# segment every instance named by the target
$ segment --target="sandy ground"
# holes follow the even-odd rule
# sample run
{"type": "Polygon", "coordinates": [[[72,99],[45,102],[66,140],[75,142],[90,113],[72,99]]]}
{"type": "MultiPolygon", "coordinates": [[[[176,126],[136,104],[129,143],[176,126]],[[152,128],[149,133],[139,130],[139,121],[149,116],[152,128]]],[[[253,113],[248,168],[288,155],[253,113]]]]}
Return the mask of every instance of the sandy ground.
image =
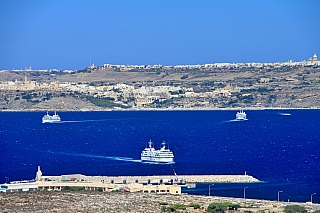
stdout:
{"type": "Polygon", "coordinates": [[[296,204],[304,207],[310,212],[320,209],[320,204],[293,203],[261,200],[207,196],[187,195],[164,195],[137,193],[130,193],[116,192],[112,193],[94,192],[22,192],[18,193],[0,193],[0,212],[74,212],[102,212],[117,213],[121,212],[144,213],[153,213],[165,212],[167,207],[169,205],[178,204],[182,204],[187,205],[193,203],[202,205],[200,209],[189,208],[182,212],[204,212],[210,203],[217,202],[230,202],[234,204],[238,204],[244,208],[238,209],[242,212],[249,210],[253,212],[283,212],[284,206],[296,204]],[[162,202],[166,202],[168,205],[159,205],[162,202]]]}

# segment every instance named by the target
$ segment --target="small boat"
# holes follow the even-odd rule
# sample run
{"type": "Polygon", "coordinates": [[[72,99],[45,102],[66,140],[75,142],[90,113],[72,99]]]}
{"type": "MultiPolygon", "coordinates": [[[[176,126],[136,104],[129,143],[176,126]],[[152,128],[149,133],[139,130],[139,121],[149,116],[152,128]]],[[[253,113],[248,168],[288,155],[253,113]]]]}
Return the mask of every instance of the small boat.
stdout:
{"type": "Polygon", "coordinates": [[[47,114],[42,117],[42,123],[56,123],[61,121],[61,119],[59,115],[55,112],[51,117],[47,111],[47,114]]]}
{"type": "Polygon", "coordinates": [[[285,116],[291,116],[291,114],[289,113],[280,113],[280,115],[285,116]]]}
{"type": "Polygon", "coordinates": [[[240,110],[240,111],[236,113],[236,120],[247,120],[246,115],[246,113],[242,110],[240,110]]]}
{"type": "Polygon", "coordinates": [[[174,156],[172,151],[169,150],[171,149],[166,148],[164,140],[162,143],[162,148],[161,146],[160,150],[156,150],[153,146],[153,144],[151,140],[148,142],[149,146],[144,149],[141,154],[141,161],[156,162],[163,163],[167,163],[174,162],[174,156]]]}

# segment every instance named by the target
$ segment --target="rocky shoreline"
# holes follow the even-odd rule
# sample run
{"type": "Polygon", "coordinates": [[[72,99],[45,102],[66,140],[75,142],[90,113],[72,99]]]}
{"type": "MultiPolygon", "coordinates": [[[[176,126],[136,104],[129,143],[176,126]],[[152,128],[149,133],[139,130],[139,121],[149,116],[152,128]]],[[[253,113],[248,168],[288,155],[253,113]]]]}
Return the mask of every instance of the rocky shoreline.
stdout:
{"type": "MultiPolygon", "coordinates": [[[[56,111],[57,112],[100,112],[121,111],[218,111],[231,110],[236,111],[240,109],[230,108],[222,108],[224,109],[218,108],[205,108],[175,109],[159,109],[149,108],[145,108],[143,109],[111,109],[113,110],[107,109],[97,110],[91,109],[93,110],[88,109],[78,110],[66,110],[46,109],[41,110],[35,109],[31,109],[11,110],[0,110],[0,112],[45,112],[47,111],[52,112],[56,111]]],[[[245,110],[247,111],[254,110],[319,110],[320,108],[249,108],[245,110]]]]}
{"type": "MultiPolygon", "coordinates": [[[[79,107],[71,107],[59,109],[52,107],[39,108],[39,107],[35,108],[21,109],[23,108],[5,109],[0,109],[0,112],[44,112],[48,111],[53,112],[55,111],[60,112],[95,112],[122,111],[210,111],[210,110],[214,111],[218,111],[231,110],[236,111],[244,108],[232,108],[228,107],[226,108],[208,107],[204,107],[182,108],[150,108],[144,107],[124,109],[121,108],[117,109],[104,108],[95,106],[93,107],[88,106],[83,108],[79,107]]],[[[298,108],[290,107],[247,107],[243,110],[249,111],[250,110],[316,110],[320,109],[319,107],[302,107],[298,108]]]]}
{"type": "Polygon", "coordinates": [[[320,210],[320,204],[285,202],[250,199],[224,197],[208,196],[190,195],[186,194],[178,195],[161,195],[155,194],[133,193],[114,192],[110,193],[82,191],[80,192],[30,192],[0,193],[0,212],[32,212],[36,213],[51,212],[100,212],[117,213],[121,212],[144,213],[153,213],[166,212],[168,206],[176,204],[181,204],[185,205],[194,204],[198,204],[201,206],[198,210],[191,207],[179,212],[205,212],[209,204],[215,202],[229,202],[242,206],[238,210],[241,212],[283,212],[286,205],[297,205],[302,206],[310,212],[320,210]]]}

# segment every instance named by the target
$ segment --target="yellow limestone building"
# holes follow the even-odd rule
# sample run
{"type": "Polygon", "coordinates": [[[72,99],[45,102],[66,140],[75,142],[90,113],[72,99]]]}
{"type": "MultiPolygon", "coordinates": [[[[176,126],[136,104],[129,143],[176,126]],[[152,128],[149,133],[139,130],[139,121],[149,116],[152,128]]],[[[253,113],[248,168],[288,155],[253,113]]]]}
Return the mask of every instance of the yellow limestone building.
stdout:
{"type": "MultiPolygon", "coordinates": [[[[139,178],[136,178],[133,182],[131,176],[121,176],[117,177],[103,176],[87,176],[79,174],[64,175],[58,176],[43,176],[39,165],[36,175],[36,180],[38,184],[38,190],[46,190],[50,191],[54,190],[59,191],[66,187],[82,187],[86,190],[96,190],[105,192],[109,192],[117,190],[127,192],[140,192],[145,193],[168,194],[181,194],[181,187],[177,185],[170,185],[162,184],[154,185],[151,183],[147,184],[139,183],[139,178]]],[[[142,180],[145,177],[140,176],[142,180]]]]}

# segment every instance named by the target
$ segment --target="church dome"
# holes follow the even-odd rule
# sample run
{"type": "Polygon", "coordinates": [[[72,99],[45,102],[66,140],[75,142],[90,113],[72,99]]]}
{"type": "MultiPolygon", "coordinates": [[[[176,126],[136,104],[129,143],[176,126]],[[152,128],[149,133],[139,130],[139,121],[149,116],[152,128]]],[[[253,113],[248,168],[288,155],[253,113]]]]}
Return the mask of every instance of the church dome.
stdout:
{"type": "Polygon", "coordinates": [[[317,55],[315,54],[314,53],[313,60],[314,61],[318,61],[317,55]]]}

